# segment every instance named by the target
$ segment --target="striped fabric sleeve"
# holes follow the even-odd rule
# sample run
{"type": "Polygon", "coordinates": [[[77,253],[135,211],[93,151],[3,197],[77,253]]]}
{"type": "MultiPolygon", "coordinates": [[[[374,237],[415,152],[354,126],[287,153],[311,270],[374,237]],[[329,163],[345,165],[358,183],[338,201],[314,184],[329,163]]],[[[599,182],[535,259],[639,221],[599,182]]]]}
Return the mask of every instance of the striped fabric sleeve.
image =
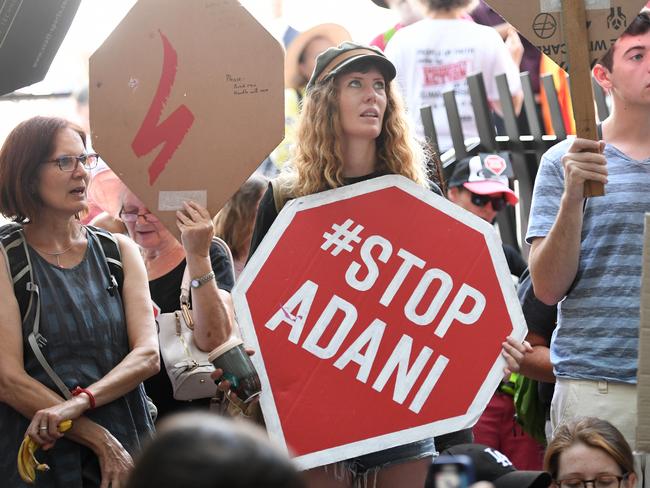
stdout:
{"type": "Polygon", "coordinates": [[[555,221],[559,208],[564,186],[564,180],[561,159],[568,147],[567,141],[563,141],[549,150],[542,157],[535,182],[529,220],[529,224],[526,236],[526,242],[530,244],[535,238],[544,237],[549,233],[555,221]]]}

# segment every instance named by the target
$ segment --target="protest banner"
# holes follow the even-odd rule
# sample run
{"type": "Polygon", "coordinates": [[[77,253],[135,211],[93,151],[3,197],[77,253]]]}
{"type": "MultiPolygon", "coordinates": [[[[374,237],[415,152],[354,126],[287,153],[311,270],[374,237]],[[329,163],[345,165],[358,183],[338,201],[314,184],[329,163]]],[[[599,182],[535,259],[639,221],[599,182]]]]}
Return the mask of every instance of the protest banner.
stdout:
{"type": "MultiPolygon", "coordinates": [[[[488,4],[544,54],[548,56],[566,71],[570,72],[571,95],[577,136],[594,140],[598,140],[591,79],[591,67],[601,58],[620,36],[645,4],[645,0],[538,0],[523,2],[519,0],[487,0],[488,4]]],[[[598,196],[604,194],[604,185],[594,182],[586,182],[585,187],[585,196],[598,196]]]]}
{"type": "Polygon", "coordinates": [[[90,118],[94,147],[111,168],[178,239],[175,211],[182,208],[183,200],[193,200],[206,207],[213,216],[282,139],[284,131],[283,76],[283,51],[277,41],[235,0],[140,0],[90,59],[90,118]]]}
{"type": "Polygon", "coordinates": [[[70,26],[79,6],[81,0],[50,0],[46,2],[15,0],[6,0],[0,3],[0,74],[0,96],[43,80],[70,26]]]}
{"type": "Polygon", "coordinates": [[[391,175],[290,201],[284,208],[238,280],[233,295],[236,311],[246,344],[258,351],[252,358],[262,381],[261,404],[269,434],[285,445],[300,466],[305,469],[473,426],[503,377],[502,343],[509,334],[523,341],[527,330],[499,238],[492,225],[403,177],[391,175]]]}

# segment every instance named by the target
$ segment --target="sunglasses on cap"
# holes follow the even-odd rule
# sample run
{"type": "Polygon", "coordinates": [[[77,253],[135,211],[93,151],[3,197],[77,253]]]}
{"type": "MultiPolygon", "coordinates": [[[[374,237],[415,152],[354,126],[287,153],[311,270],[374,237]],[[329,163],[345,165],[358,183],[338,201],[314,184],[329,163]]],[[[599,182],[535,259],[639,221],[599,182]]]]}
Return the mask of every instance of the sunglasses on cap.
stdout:
{"type": "Polygon", "coordinates": [[[475,206],[483,207],[489,203],[491,203],[494,211],[498,212],[507,206],[507,202],[503,195],[497,196],[486,195],[482,195],[470,192],[471,196],[471,201],[475,206]]]}

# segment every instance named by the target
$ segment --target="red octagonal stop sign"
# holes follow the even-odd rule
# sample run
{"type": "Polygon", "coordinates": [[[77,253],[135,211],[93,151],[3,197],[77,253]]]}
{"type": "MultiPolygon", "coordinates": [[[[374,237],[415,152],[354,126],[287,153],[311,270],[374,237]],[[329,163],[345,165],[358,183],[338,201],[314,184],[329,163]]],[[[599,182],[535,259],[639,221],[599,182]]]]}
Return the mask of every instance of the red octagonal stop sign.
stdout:
{"type": "Polygon", "coordinates": [[[474,425],[502,377],[501,343],[509,334],[523,340],[526,328],[500,242],[492,226],[401,176],[387,176],[292,201],[285,207],[243,273],[233,293],[237,314],[247,343],[259,351],[253,358],[263,381],[262,407],[269,432],[286,445],[304,469],[464,428],[474,425]]]}

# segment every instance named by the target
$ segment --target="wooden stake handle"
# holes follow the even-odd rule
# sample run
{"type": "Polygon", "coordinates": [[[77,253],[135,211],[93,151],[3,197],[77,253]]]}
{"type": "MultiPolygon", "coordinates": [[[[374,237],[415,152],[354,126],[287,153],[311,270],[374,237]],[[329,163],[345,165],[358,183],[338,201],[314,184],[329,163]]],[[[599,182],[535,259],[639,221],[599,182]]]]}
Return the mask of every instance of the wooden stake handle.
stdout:
{"type": "MultiPolygon", "coordinates": [[[[598,136],[591,79],[591,71],[589,47],[589,40],[584,0],[562,0],[562,12],[564,35],[567,51],[570,80],[571,95],[577,135],[579,137],[598,141],[598,136]]],[[[604,185],[598,182],[588,181],[585,185],[584,193],[586,197],[601,196],[605,194],[604,185]]]]}

